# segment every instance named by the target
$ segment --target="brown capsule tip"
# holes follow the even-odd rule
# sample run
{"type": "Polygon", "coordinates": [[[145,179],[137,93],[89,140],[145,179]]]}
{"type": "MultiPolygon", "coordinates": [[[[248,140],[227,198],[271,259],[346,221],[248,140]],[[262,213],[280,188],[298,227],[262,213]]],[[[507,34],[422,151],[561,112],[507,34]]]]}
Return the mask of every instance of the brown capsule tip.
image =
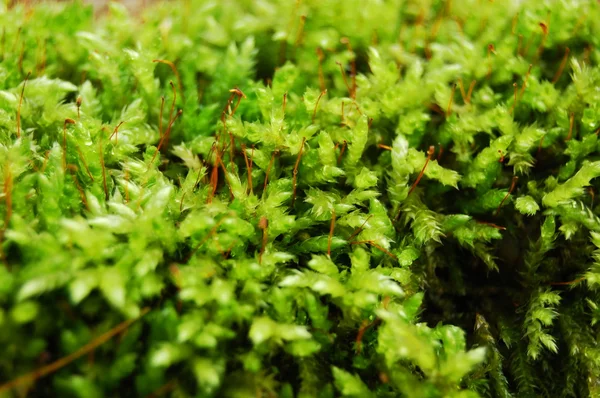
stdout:
{"type": "Polygon", "coordinates": [[[82,102],[82,97],[80,96],[78,96],[76,100],[76,102],[77,106],[81,106],[82,102]]]}
{"type": "Polygon", "coordinates": [[[389,382],[390,380],[388,375],[386,373],[382,372],[379,375],[380,381],[384,384],[390,383],[389,382]]]}
{"type": "Polygon", "coordinates": [[[494,44],[489,44],[488,47],[488,51],[490,51],[490,52],[495,54],[496,53],[494,44]]]}
{"type": "Polygon", "coordinates": [[[247,98],[245,94],[237,87],[234,88],[229,90],[230,93],[233,93],[244,98],[247,98]]]}
{"type": "Polygon", "coordinates": [[[65,119],[65,124],[74,124],[76,123],[75,120],[68,118],[65,119]]]}
{"type": "Polygon", "coordinates": [[[435,147],[433,145],[429,147],[427,154],[430,156],[432,156],[433,155],[435,151],[435,147]]]}
{"type": "Polygon", "coordinates": [[[549,31],[548,25],[546,23],[542,22],[540,22],[539,25],[541,28],[545,36],[546,35],[547,35],[549,31]]]}
{"type": "Polygon", "coordinates": [[[268,225],[268,219],[264,216],[260,218],[259,223],[258,225],[260,229],[265,230],[263,229],[267,229],[268,225]]]}
{"type": "Polygon", "coordinates": [[[180,272],[178,265],[172,264],[169,266],[169,270],[173,275],[178,276],[179,276],[180,272]]]}

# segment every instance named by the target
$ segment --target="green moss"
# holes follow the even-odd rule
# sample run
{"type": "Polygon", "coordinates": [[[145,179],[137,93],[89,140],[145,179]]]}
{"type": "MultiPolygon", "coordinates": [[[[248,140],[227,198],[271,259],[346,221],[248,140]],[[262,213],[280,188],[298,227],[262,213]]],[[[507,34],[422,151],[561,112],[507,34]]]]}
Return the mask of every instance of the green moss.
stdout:
{"type": "Polygon", "coordinates": [[[334,397],[599,396],[600,390],[599,312],[600,252],[598,201],[600,102],[600,7],[597,1],[356,0],[292,1],[188,1],[151,4],[138,15],[113,2],[100,16],[80,3],[13,4],[5,0],[0,7],[0,330],[0,396],[117,396],[334,397]]]}

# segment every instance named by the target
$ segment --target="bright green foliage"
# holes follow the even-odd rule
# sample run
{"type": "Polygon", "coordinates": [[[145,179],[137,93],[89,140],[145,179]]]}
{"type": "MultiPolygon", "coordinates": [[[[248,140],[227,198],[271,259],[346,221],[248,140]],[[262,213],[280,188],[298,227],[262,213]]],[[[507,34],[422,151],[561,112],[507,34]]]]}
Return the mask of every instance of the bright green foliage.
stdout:
{"type": "Polygon", "coordinates": [[[40,396],[309,397],[469,397],[600,396],[600,233],[598,133],[600,126],[600,5],[597,1],[361,0],[284,1],[266,0],[184,0],[149,5],[143,10],[129,10],[116,2],[99,11],[79,3],[1,2],[0,13],[0,397],[40,396]]]}
{"type": "Polygon", "coordinates": [[[557,293],[546,290],[534,293],[530,301],[525,323],[526,335],[529,339],[528,354],[531,358],[536,359],[540,354],[542,345],[549,350],[555,353],[557,352],[557,346],[554,337],[544,332],[543,328],[551,326],[553,321],[557,314],[553,307],[560,303],[560,297],[557,293]]]}
{"type": "Polygon", "coordinates": [[[515,204],[515,208],[522,214],[533,216],[540,208],[536,201],[531,196],[528,195],[517,198],[515,204]]]}
{"type": "Polygon", "coordinates": [[[589,186],[591,180],[596,177],[600,176],[600,161],[598,162],[584,163],[577,173],[563,184],[557,186],[543,197],[543,204],[547,207],[555,207],[561,203],[570,199],[580,197],[583,193],[583,187],[589,186]]]}

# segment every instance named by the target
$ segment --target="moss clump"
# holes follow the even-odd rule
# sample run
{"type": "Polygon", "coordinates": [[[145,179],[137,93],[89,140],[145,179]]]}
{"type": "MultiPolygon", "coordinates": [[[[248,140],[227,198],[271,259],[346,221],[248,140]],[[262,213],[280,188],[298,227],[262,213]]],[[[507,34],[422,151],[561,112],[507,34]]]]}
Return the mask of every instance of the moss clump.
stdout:
{"type": "Polygon", "coordinates": [[[100,396],[347,397],[599,396],[600,228],[598,201],[600,102],[600,7],[597,1],[336,1],[186,1],[153,5],[136,16],[114,2],[102,16],[79,3],[0,5],[0,347],[0,396],[100,396]]]}

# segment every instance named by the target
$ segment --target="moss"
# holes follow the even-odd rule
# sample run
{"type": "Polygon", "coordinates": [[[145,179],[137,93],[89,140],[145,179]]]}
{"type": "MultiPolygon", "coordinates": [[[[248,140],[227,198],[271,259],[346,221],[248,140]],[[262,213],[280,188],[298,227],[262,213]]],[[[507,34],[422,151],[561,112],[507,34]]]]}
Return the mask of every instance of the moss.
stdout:
{"type": "Polygon", "coordinates": [[[80,3],[2,4],[0,10],[0,274],[0,395],[123,396],[347,397],[594,396],[599,395],[598,306],[600,223],[595,197],[599,177],[600,79],[600,7],[596,1],[336,1],[302,2],[193,0],[150,5],[138,16],[113,2],[102,16],[80,3]]]}

